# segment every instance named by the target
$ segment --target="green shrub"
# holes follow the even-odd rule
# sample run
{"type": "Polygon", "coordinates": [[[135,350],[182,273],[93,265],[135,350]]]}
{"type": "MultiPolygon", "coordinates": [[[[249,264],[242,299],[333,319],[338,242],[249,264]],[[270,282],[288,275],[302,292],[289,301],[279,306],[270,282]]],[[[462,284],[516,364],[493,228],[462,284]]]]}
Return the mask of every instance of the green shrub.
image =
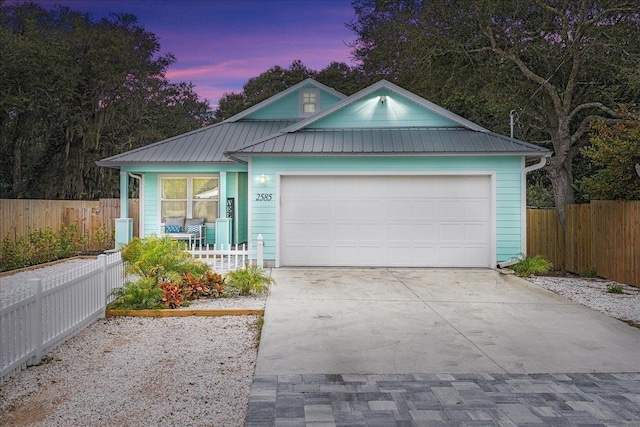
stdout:
{"type": "Polygon", "coordinates": [[[515,272],[515,274],[521,277],[526,277],[537,274],[542,274],[546,273],[552,269],[553,264],[541,255],[536,255],[532,257],[526,257],[517,263],[509,267],[511,269],[515,272]]]}
{"type": "Polygon", "coordinates": [[[595,269],[591,269],[589,270],[585,270],[580,273],[580,276],[584,278],[593,278],[597,277],[597,273],[595,269]]]}
{"type": "Polygon", "coordinates": [[[136,238],[122,248],[122,258],[126,265],[126,273],[141,277],[149,277],[162,278],[173,283],[177,284],[182,282],[182,276],[187,273],[196,274],[203,274],[208,270],[208,266],[204,262],[196,260],[187,252],[185,243],[177,240],[166,237],[150,236],[142,239],[136,238]]]}
{"type": "Polygon", "coordinates": [[[268,291],[270,285],[275,283],[272,277],[266,275],[265,271],[260,267],[256,265],[250,265],[246,264],[245,267],[228,273],[225,278],[227,284],[229,289],[228,291],[232,293],[235,291],[238,295],[243,296],[254,295],[264,293],[268,291]]]}
{"type": "Polygon", "coordinates": [[[7,235],[2,244],[1,254],[3,271],[16,269],[33,265],[37,265],[51,261],[67,258],[74,255],[74,253],[82,249],[83,240],[86,236],[81,235],[76,224],[73,224],[69,227],[61,227],[60,231],[55,232],[49,227],[32,231],[27,235],[13,240],[7,235]]]}
{"type": "Polygon", "coordinates": [[[607,293],[619,294],[623,294],[624,292],[623,287],[620,285],[609,285],[607,288],[607,293]]]}
{"type": "Polygon", "coordinates": [[[17,269],[32,265],[33,253],[33,249],[29,242],[28,236],[22,236],[15,240],[11,240],[8,235],[4,240],[2,246],[2,270],[4,271],[17,269]]]}
{"type": "Polygon", "coordinates": [[[146,278],[140,278],[133,282],[127,282],[123,287],[115,289],[112,293],[117,299],[109,305],[109,308],[129,310],[138,309],[145,309],[162,308],[163,291],[158,286],[157,281],[153,278],[148,277],[146,278]]]}

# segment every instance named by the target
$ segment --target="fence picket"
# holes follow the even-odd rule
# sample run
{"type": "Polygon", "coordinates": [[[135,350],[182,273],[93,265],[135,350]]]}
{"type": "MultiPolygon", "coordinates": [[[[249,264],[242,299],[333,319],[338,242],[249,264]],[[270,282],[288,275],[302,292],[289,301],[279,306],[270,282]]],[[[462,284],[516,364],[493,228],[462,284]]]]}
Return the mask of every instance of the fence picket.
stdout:
{"type": "Polygon", "coordinates": [[[123,264],[119,253],[108,255],[100,255],[96,261],[86,266],[67,271],[57,276],[40,279],[31,279],[29,290],[0,300],[0,386],[7,379],[28,366],[40,362],[43,354],[47,349],[59,344],[99,317],[103,317],[108,302],[107,289],[114,289],[124,284],[123,264]]]}

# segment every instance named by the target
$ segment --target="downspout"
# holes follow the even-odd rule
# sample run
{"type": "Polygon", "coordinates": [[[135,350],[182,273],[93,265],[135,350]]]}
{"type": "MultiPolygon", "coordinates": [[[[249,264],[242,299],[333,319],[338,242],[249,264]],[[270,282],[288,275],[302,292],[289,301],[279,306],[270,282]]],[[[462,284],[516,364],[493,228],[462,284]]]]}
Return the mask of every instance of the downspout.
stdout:
{"type": "Polygon", "coordinates": [[[139,182],[139,211],[138,215],[139,227],[139,237],[144,237],[144,193],[143,178],[141,175],[137,175],[133,173],[129,172],[128,175],[132,178],[136,178],[139,182]]]}
{"type": "MultiPolygon", "coordinates": [[[[523,195],[522,200],[522,207],[521,211],[523,212],[521,223],[521,254],[526,255],[526,237],[527,232],[526,227],[526,175],[530,172],[540,169],[546,165],[548,155],[541,158],[539,162],[522,169],[521,176],[521,194],[523,195]]],[[[521,260],[518,259],[512,259],[497,264],[499,268],[504,268],[515,264],[521,260]]]]}

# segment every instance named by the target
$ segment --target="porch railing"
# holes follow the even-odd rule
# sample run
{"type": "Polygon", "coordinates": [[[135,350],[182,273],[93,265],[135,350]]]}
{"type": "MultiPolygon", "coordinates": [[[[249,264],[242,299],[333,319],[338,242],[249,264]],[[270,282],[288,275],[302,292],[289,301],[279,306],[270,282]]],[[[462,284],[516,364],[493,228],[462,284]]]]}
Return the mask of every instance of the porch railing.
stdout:
{"type": "Polygon", "coordinates": [[[220,273],[237,269],[242,267],[246,264],[255,264],[260,267],[264,267],[264,240],[261,234],[257,238],[257,246],[255,250],[249,250],[245,244],[239,245],[208,245],[200,247],[193,245],[188,252],[196,259],[201,260],[209,265],[213,271],[220,273]]]}

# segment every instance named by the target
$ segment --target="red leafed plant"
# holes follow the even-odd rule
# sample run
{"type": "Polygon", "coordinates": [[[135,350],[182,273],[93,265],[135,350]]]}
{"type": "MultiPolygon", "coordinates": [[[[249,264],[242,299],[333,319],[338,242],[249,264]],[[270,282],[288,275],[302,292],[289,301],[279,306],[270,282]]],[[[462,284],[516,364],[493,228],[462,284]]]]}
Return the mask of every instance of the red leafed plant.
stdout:
{"type": "Polygon", "coordinates": [[[183,274],[183,287],[186,298],[189,300],[197,299],[201,297],[206,297],[210,296],[210,290],[206,283],[203,275],[194,275],[190,273],[183,274]]]}
{"type": "Polygon", "coordinates": [[[205,272],[205,277],[206,283],[209,288],[211,297],[216,298],[223,296],[226,287],[223,276],[210,270],[205,272]]]}
{"type": "Polygon", "coordinates": [[[164,305],[174,309],[180,307],[184,299],[183,294],[183,290],[181,286],[168,282],[160,281],[159,287],[163,293],[161,300],[164,305]]]}

